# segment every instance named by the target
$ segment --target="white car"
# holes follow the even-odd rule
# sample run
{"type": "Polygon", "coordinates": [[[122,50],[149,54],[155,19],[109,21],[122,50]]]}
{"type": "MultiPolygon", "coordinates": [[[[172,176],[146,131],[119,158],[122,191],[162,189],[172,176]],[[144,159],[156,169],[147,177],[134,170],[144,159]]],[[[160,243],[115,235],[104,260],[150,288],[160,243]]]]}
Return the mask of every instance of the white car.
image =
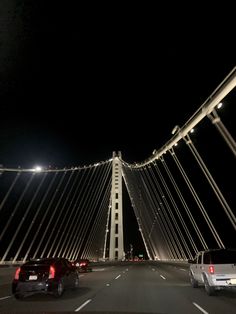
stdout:
{"type": "Polygon", "coordinates": [[[216,290],[228,288],[236,288],[236,249],[215,249],[213,250],[201,251],[195,256],[194,260],[188,260],[189,263],[191,263],[189,271],[190,280],[192,287],[196,288],[200,285],[204,285],[206,291],[208,295],[214,295],[216,290]]]}

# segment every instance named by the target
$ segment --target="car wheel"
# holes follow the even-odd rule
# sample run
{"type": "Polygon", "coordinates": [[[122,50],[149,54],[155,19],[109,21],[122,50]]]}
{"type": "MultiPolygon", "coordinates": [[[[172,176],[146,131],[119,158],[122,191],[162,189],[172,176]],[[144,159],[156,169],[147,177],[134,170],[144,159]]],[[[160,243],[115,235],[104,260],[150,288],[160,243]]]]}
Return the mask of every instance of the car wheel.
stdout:
{"type": "Polygon", "coordinates": [[[62,281],[60,280],[57,284],[56,291],[55,289],[54,295],[57,297],[61,297],[63,295],[64,291],[64,285],[62,281]]]}
{"type": "Polygon", "coordinates": [[[206,277],[204,275],[204,284],[206,292],[209,296],[215,295],[215,288],[209,285],[209,283],[206,277]]]}
{"type": "Polygon", "coordinates": [[[194,288],[198,288],[198,282],[194,277],[191,272],[190,274],[190,278],[191,286],[194,288]]]}

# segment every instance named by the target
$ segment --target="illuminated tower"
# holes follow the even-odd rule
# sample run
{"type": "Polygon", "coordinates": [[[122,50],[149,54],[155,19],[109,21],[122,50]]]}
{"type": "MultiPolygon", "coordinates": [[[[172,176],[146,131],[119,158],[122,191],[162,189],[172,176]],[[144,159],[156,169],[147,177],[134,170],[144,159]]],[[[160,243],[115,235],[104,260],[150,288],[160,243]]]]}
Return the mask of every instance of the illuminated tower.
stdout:
{"type": "Polygon", "coordinates": [[[122,260],[124,257],[123,229],[123,217],[122,196],[122,178],[121,163],[119,157],[121,158],[121,152],[118,152],[118,156],[114,151],[113,154],[112,177],[111,202],[111,214],[110,237],[109,260],[122,260]]]}

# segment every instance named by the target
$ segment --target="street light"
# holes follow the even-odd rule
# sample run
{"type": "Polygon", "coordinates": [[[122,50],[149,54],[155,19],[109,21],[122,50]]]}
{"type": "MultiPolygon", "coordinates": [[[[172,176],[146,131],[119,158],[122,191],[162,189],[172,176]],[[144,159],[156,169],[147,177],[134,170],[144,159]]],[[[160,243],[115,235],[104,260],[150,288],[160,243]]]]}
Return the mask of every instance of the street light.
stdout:
{"type": "Polygon", "coordinates": [[[35,172],[41,172],[42,171],[42,167],[38,166],[37,165],[34,169],[35,172]]]}

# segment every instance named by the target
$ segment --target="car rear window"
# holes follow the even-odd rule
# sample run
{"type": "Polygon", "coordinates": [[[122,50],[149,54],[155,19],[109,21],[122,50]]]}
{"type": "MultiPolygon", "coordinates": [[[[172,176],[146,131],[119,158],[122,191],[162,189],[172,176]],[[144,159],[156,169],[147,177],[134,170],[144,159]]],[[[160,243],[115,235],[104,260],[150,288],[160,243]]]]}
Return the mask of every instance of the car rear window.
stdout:
{"type": "Polygon", "coordinates": [[[211,264],[209,263],[216,264],[235,264],[236,262],[236,250],[220,250],[218,251],[213,251],[209,253],[204,254],[204,264],[211,264]]]}
{"type": "Polygon", "coordinates": [[[56,261],[52,259],[40,259],[38,260],[32,260],[30,261],[25,264],[26,266],[31,265],[36,265],[34,266],[39,265],[50,265],[56,261]]]}

